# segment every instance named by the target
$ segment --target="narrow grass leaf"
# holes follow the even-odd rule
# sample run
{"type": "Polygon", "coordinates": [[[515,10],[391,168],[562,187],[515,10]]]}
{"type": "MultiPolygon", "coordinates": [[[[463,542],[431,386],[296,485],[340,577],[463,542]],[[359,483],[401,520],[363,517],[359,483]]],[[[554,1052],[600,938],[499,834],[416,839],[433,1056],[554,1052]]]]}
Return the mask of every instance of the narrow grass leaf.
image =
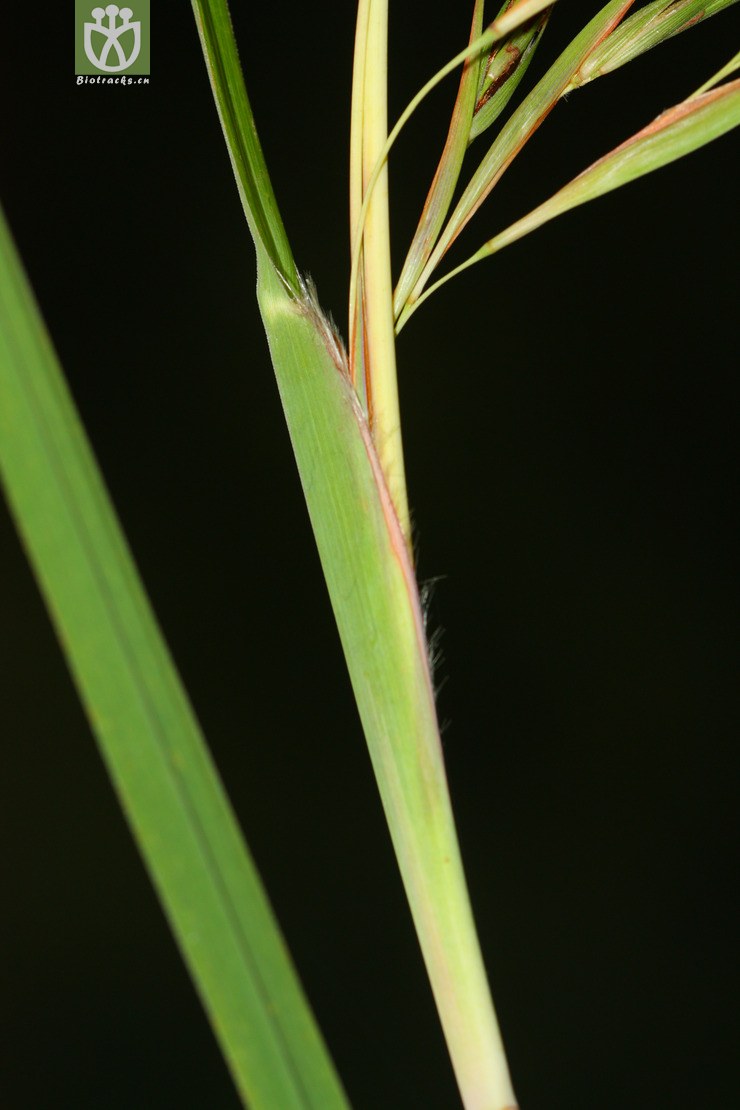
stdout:
{"type": "Polygon", "coordinates": [[[566,92],[613,71],[685,30],[731,6],[736,0],[655,0],[630,16],[597,47],[573,76],[566,92]]]}
{"type": "Polygon", "coordinates": [[[417,306],[454,276],[523,237],[559,215],[662,167],[698,149],[740,125],[740,79],[707,92],[696,94],[663,113],[653,122],[585,170],[541,205],[487,242],[479,251],[427,289],[417,306]]]}
{"type": "Polygon", "coordinates": [[[125,813],[241,1095],[250,1107],[341,1110],[346,1104],[226,796],[147,599],[5,225],[0,218],[0,470],[8,499],[90,722],[125,813]]]}
{"type": "MultiPolygon", "coordinates": [[[[436,266],[462,230],[490,193],[507,168],[554,107],[573,75],[597,46],[618,24],[634,0],[612,0],[588,24],[559,57],[510,118],[490,147],[461,197],[408,301],[409,306],[419,298],[436,266]]],[[[407,316],[399,317],[399,330],[407,316]]]]}
{"type": "Polygon", "coordinates": [[[267,256],[294,292],[298,291],[298,275],[255,127],[245,85],[241,77],[241,69],[228,6],[225,2],[211,3],[206,0],[193,0],[193,9],[201,40],[212,45],[205,55],[205,62],[242,204],[253,237],[263,244],[267,256]]]}

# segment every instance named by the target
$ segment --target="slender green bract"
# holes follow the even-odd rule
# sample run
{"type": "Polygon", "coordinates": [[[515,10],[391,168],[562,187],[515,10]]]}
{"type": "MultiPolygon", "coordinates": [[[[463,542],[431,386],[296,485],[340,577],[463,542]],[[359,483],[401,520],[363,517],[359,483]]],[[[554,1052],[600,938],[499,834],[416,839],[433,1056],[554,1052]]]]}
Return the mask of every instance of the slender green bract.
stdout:
{"type": "Polygon", "coordinates": [[[0,470],[9,502],[110,775],[173,930],[245,1104],[266,1110],[343,1110],[346,1101],[301,990],[258,877],[146,597],[8,233],[0,217],[0,470]]]}
{"type": "MultiPolygon", "coordinates": [[[[542,123],[559,99],[571,79],[591,53],[619,22],[634,0],[611,0],[586,26],[560,56],[512,115],[490,147],[460,198],[425,267],[406,303],[410,307],[420,298],[431,274],[464,227],[483,203],[512,161],[542,123]]],[[[409,313],[397,303],[396,312],[400,326],[409,313]]]]}
{"type": "MultiPolygon", "coordinates": [[[[394,320],[400,315],[429,258],[448,212],[459,178],[466,150],[475,137],[488,128],[503,110],[525,74],[537,43],[552,10],[552,5],[538,4],[528,6],[524,31],[516,21],[507,36],[495,30],[504,20],[511,28],[513,19],[520,19],[523,8],[507,1],[487,32],[497,50],[493,72],[488,71],[489,57],[471,54],[464,67],[445,145],[415,233],[394,292],[394,320]],[[481,110],[475,110],[478,97],[481,110]]],[[[475,1],[469,48],[481,41],[480,31],[483,15],[483,0],[475,1]]],[[[412,101],[394,128],[391,137],[393,141],[429,87],[436,85],[436,77],[412,101]]],[[[445,65],[439,75],[448,71],[445,65]]]]}
{"type": "MultiPolygon", "coordinates": [[[[400,326],[404,325],[415,310],[444,284],[465,270],[528,234],[552,219],[578,206],[605,194],[687,155],[740,125],[740,79],[709,91],[701,91],[664,113],[642,130],[589,167],[542,204],[487,242],[473,255],[429,287],[401,319],[400,326]]],[[[734,58],[708,85],[737,68],[738,63],[734,58]]]]}
{"type": "Polygon", "coordinates": [[[487,243],[477,255],[482,258],[507,245],[562,213],[605,194],[687,155],[740,125],[740,79],[694,97],[665,112],[652,123],[587,169],[542,205],[487,243]]]}
{"type": "MultiPolygon", "coordinates": [[[[473,40],[438,71],[417,93],[396,122],[379,154],[370,178],[366,183],[364,200],[358,201],[358,153],[353,150],[350,191],[352,258],[349,305],[350,333],[355,310],[361,239],[368,207],[378,180],[383,173],[388,155],[400,133],[419,105],[434,88],[460,64],[479,55],[495,42],[506,38],[524,22],[551,6],[556,0],[518,0],[493,22],[485,32],[473,40]]],[[[356,144],[356,136],[363,130],[355,118],[356,111],[354,105],[356,98],[353,92],[353,126],[352,143],[356,144]]],[[[425,218],[417,230],[415,242],[426,239],[425,218]]],[[[361,0],[360,13],[371,4],[371,0],[361,0]]],[[[355,63],[355,77],[359,76],[356,56],[355,63]]],[[[457,149],[458,137],[453,140],[453,148],[457,149]]],[[[447,148],[443,154],[443,162],[448,158],[447,148]]],[[[442,219],[447,210],[442,209],[442,219]]],[[[362,24],[358,18],[358,28],[362,24]]]]}
{"type": "MultiPolygon", "coordinates": [[[[421,214],[420,219],[394,292],[394,319],[398,314],[397,304],[402,306],[413,288],[433,248],[450,206],[468,145],[479,82],[479,73],[487,58],[473,57],[465,62],[444,148],[421,214]]],[[[484,5],[483,0],[475,1],[470,37],[471,43],[480,37],[484,5]]]]}

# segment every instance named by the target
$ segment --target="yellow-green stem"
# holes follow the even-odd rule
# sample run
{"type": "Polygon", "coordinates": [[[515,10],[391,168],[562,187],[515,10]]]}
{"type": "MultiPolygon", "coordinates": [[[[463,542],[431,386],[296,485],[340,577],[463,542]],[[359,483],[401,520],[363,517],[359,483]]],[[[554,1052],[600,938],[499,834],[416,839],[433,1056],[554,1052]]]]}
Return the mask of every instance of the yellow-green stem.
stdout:
{"type": "Polygon", "coordinates": [[[361,212],[363,201],[363,115],[367,29],[371,0],[359,0],[358,7],[353,69],[350,141],[350,182],[349,199],[350,221],[350,247],[353,257],[357,246],[357,240],[361,233],[361,212]]]}
{"type": "MultiPolygon", "coordinates": [[[[393,316],[387,167],[383,167],[367,211],[364,233],[363,256],[364,324],[367,342],[366,380],[368,411],[373,436],[394,507],[407,543],[410,548],[410,525],[402,444],[396,368],[394,322],[393,316]]],[[[369,0],[365,45],[364,80],[360,125],[356,117],[352,122],[362,127],[363,192],[368,185],[387,141],[387,54],[388,0],[369,0]]]]}
{"type": "Polygon", "coordinates": [[[353,69],[350,140],[349,196],[351,273],[350,286],[355,295],[350,296],[348,328],[349,373],[364,412],[369,411],[365,377],[363,296],[364,289],[359,270],[362,253],[362,230],[364,225],[363,190],[363,114],[366,53],[365,46],[371,0],[359,0],[356,29],[353,69]]]}

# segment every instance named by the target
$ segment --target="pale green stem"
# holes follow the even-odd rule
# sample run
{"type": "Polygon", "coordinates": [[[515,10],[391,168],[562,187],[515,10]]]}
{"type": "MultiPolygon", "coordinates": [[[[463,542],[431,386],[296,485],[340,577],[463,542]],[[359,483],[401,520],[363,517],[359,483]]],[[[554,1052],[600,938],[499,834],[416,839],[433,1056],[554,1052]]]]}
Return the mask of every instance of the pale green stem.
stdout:
{"type": "MultiPolygon", "coordinates": [[[[410,547],[410,523],[403,456],[396,367],[394,322],[393,316],[387,167],[383,166],[367,210],[363,244],[364,318],[367,340],[366,378],[368,411],[373,436],[394,507],[407,543],[410,547]]],[[[363,178],[365,191],[387,141],[387,54],[388,0],[371,0],[365,44],[365,74],[362,119],[363,178]]]]}
{"type": "MultiPolygon", "coordinates": [[[[358,32],[358,49],[365,52],[362,109],[353,107],[353,128],[362,130],[364,213],[353,232],[358,271],[362,230],[365,219],[360,280],[364,282],[362,306],[353,301],[350,322],[360,321],[367,330],[368,381],[368,411],[378,464],[377,488],[381,493],[394,551],[388,574],[402,570],[416,617],[417,651],[409,653],[394,670],[393,681],[399,684],[399,697],[390,700],[400,719],[362,715],[372,741],[370,749],[400,866],[449,1050],[466,1110],[504,1110],[515,1102],[467,895],[446,783],[410,551],[395,371],[395,341],[392,310],[387,171],[384,162],[386,142],[387,0],[370,0],[365,42],[358,32]],[[403,513],[399,510],[399,474],[402,483],[403,513]],[[366,199],[373,181],[373,197],[366,199]]],[[[372,680],[372,668],[388,653],[386,645],[352,676],[360,691],[372,680]]],[[[400,619],[404,606],[393,606],[394,621],[400,619]]],[[[369,702],[375,707],[376,691],[369,702]]]]}
{"type": "MultiPolygon", "coordinates": [[[[366,225],[367,212],[381,174],[386,172],[387,159],[391,149],[403,128],[417,108],[430,92],[447,76],[470,57],[488,48],[497,37],[489,30],[456,55],[425,84],[414,97],[403,112],[389,134],[371,173],[357,219],[352,218],[352,262],[349,292],[349,302],[350,320],[353,320],[358,292],[358,282],[362,252],[362,233],[366,225]]],[[[350,194],[351,198],[351,210],[355,193],[351,174],[350,194]]],[[[354,143],[355,119],[353,106],[352,126],[354,143]]]]}
{"type": "Polygon", "coordinates": [[[360,299],[362,295],[362,284],[358,282],[359,265],[362,254],[362,231],[365,207],[363,203],[363,123],[366,52],[365,48],[371,0],[359,0],[354,52],[351,109],[349,186],[351,273],[350,283],[355,293],[350,299],[348,326],[349,371],[351,380],[359,396],[363,410],[367,415],[368,407],[365,377],[363,309],[360,299]]]}
{"type": "Polygon", "coordinates": [[[350,218],[350,245],[353,256],[359,248],[361,221],[360,213],[363,207],[363,114],[366,61],[366,41],[371,0],[359,0],[358,7],[353,69],[350,138],[350,185],[349,196],[350,218]]]}
{"type": "Polygon", "coordinates": [[[349,308],[349,346],[352,378],[366,408],[386,478],[405,537],[410,544],[410,527],[401,434],[395,354],[389,224],[387,158],[394,141],[416,108],[434,87],[464,61],[512,32],[516,27],[548,6],[553,0],[520,0],[431,78],[407,107],[389,136],[387,129],[387,0],[359,0],[353,79],[352,120],[350,171],[351,266],[349,308]],[[356,363],[367,354],[364,382],[359,380],[356,363]],[[360,318],[366,331],[367,349],[361,351],[360,318]],[[362,161],[364,185],[360,190],[358,165],[362,161]],[[363,304],[359,305],[358,292],[362,284],[363,304]]]}

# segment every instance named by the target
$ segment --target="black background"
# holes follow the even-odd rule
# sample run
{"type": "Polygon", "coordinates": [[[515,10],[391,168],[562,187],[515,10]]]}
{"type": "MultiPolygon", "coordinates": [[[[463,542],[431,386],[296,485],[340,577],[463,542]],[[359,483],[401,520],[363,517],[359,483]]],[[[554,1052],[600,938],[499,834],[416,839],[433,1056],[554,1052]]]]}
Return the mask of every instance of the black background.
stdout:
{"type": "MultiPolygon", "coordinates": [[[[431,617],[443,629],[445,752],[472,896],[519,1099],[524,1109],[737,1106],[731,909],[737,596],[733,546],[737,397],[737,140],[732,134],[686,160],[563,218],[453,283],[413,319],[398,344],[409,484],[423,578],[439,576],[431,617]]],[[[150,87],[75,87],[71,6],[18,10],[5,37],[1,197],[141,571],[354,1106],[452,1108],[458,1101],[380,809],[310,532],[253,296],[254,256],[221,137],[189,6],[154,2],[150,87]]],[[[121,816],[6,511],[0,520],[4,1032],[0,1102],[4,1108],[231,1108],[239,1104],[121,816]]],[[[354,4],[254,4],[234,0],[237,32],[256,117],[298,265],[314,275],[323,302],[342,322],[348,266],[346,168],[354,4]]],[[[459,258],[704,80],[737,50],[738,18],[731,11],[561,103],[465,234],[459,258]]],[[[392,115],[467,37],[468,5],[393,5],[392,115]]],[[[394,236],[400,264],[440,148],[454,85],[432,96],[392,159],[394,236]]],[[[562,1],[529,74],[537,77],[596,7],[562,1]]]]}

